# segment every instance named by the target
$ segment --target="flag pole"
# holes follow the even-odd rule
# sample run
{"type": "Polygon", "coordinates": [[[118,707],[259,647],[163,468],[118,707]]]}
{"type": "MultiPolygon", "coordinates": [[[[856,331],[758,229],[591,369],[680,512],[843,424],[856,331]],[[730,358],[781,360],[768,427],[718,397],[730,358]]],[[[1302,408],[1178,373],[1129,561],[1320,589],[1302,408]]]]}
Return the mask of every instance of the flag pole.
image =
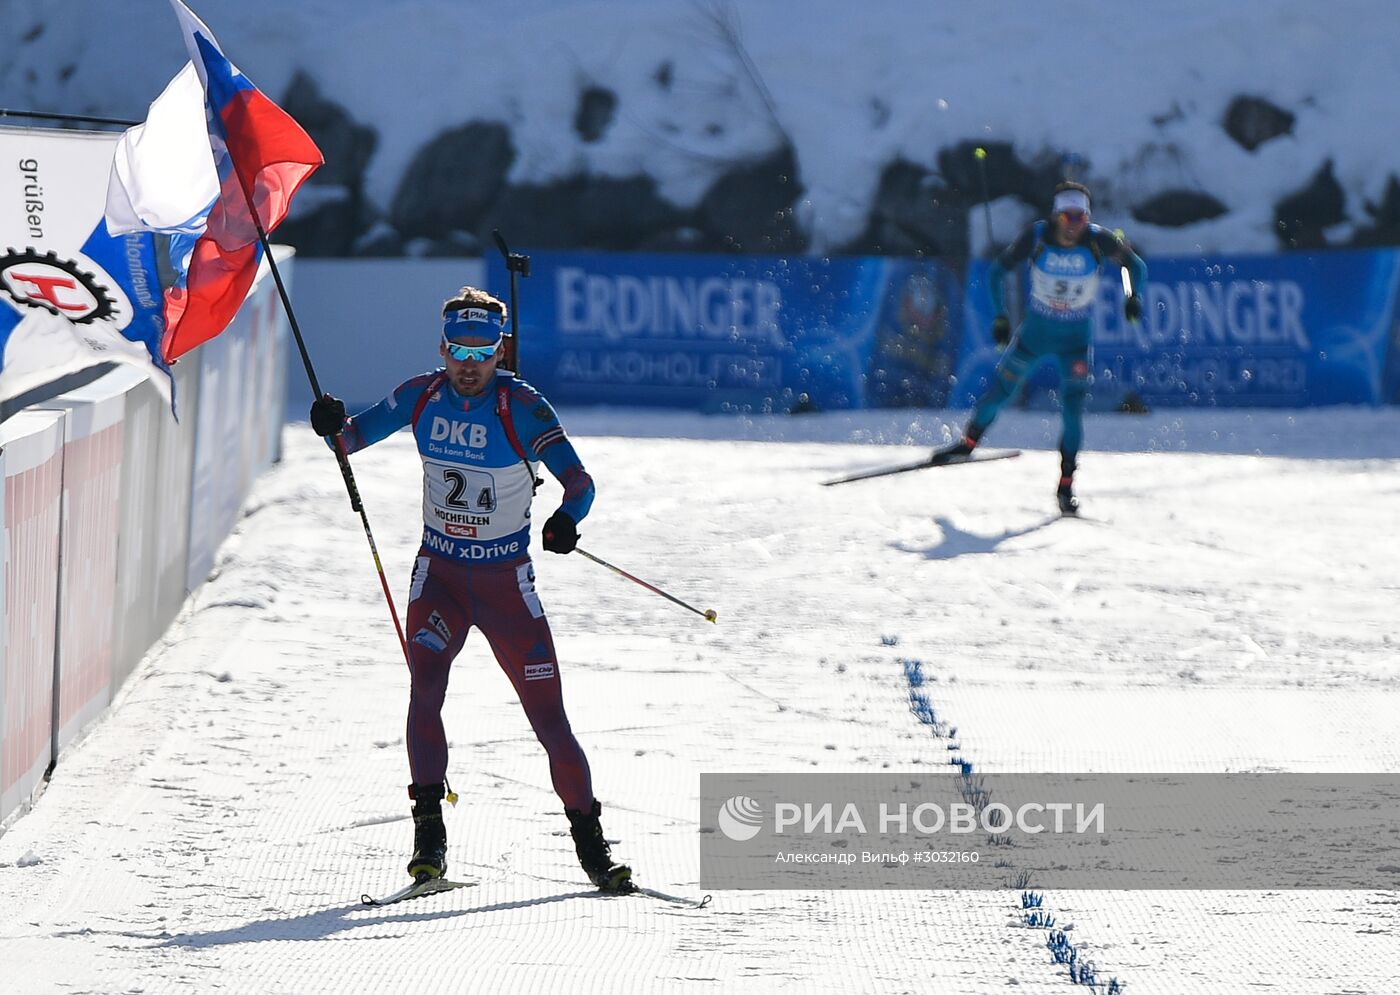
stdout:
{"type": "MultiPolygon", "coordinates": [[[[246,202],[292,332],[315,398],[320,399],[322,391],[297,320],[285,285],[274,257],[268,237],[256,209],[252,191],[235,158],[230,155],[230,160],[246,202]]],[[[403,630],[367,516],[361,499],[342,436],[337,434],[333,439],[334,450],[349,497],[352,509],[359,514],[373,560],[405,660],[412,667],[403,630]]]]}
{"type": "Polygon", "coordinates": [[[126,127],[133,127],[144,123],[140,121],[85,115],[80,115],[52,112],[23,111],[4,108],[0,108],[0,118],[9,117],[20,117],[41,120],[46,120],[69,123],[105,124],[126,127]]]}

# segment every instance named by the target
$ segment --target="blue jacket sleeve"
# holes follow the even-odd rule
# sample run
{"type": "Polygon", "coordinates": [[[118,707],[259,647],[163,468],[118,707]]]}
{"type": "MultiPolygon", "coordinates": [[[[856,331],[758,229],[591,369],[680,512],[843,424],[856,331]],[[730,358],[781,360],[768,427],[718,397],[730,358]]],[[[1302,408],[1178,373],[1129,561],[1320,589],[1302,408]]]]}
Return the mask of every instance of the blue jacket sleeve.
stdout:
{"type": "MultiPolygon", "coordinates": [[[[349,418],[342,433],[347,453],[355,453],[386,438],[410,423],[414,407],[437,374],[422,374],[402,383],[387,397],[361,412],[349,418]]],[[[333,446],[332,440],[328,439],[328,444],[333,446]]]]}
{"type": "Polygon", "coordinates": [[[540,460],[565,489],[560,509],[576,522],[582,521],[590,511],[596,492],[594,482],[583,466],[549,402],[529,385],[517,383],[512,395],[510,410],[516,433],[532,459],[540,460]]]}
{"type": "Polygon", "coordinates": [[[993,261],[988,269],[987,282],[988,299],[991,307],[990,313],[995,317],[1006,312],[1004,283],[1007,273],[999,259],[993,261]]]}
{"type": "Polygon", "coordinates": [[[1021,262],[1030,257],[1033,247],[1040,237],[1035,224],[1025,228],[1014,242],[1003,251],[992,263],[988,271],[988,294],[994,316],[1006,313],[1005,288],[1005,279],[1021,262]]]}
{"type": "Polygon", "coordinates": [[[1099,241],[1099,245],[1104,257],[1128,270],[1132,291],[1139,296],[1144,295],[1147,284],[1147,267],[1144,260],[1136,254],[1125,239],[1114,233],[1102,229],[1095,234],[1099,241]]]}
{"type": "Polygon", "coordinates": [[[1146,292],[1148,271],[1145,261],[1130,248],[1124,245],[1124,258],[1119,263],[1128,269],[1132,291],[1139,296],[1143,296],[1146,292]]]}

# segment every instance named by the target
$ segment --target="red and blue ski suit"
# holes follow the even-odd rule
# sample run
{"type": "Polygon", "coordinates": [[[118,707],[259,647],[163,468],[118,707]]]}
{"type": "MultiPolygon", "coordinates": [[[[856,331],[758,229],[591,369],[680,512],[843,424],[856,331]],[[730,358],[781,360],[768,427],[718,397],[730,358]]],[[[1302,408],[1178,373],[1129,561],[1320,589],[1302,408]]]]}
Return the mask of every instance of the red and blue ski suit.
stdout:
{"type": "Polygon", "coordinates": [[[422,785],[443,783],[447,765],[447,742],[441,715],[451,665],[472,626],[480,629],[519,697],[532,728],[548,755],[553,788],[567,809],[588,810],[594,801],[588,762],[571,729],[562,700],[559,667],[548,623],[534,585],[534,570],[528,551],[535,466],[541,461],[565,488],[561,510],[578,523],[588,514],[596,490],[549,403],[534,388],[505,371],[498,371],[495,384],[475,397],[458,394],[441,370],[408,379],[380,402],[347,420],[342,437],[351,454],[411,425],[424,468],[423,539],[413,570],[407,616],[411,687],[406,739],[413,783],[422,785]]]}

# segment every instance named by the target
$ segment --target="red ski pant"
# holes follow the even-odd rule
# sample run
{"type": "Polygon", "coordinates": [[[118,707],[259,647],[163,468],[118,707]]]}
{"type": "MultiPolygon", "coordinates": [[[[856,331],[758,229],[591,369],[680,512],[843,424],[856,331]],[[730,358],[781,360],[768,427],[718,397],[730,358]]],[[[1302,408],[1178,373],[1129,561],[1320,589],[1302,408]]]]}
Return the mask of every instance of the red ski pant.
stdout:
{"type": "Polygon", "coordinates": [[[572,732],[563,704],[558,665],[550,629],[534,587],[533,564],[528,560],[506,564],[464,564],[421,549],[414,568],[407,617],[411,686],[406,738],[413,783],[436,784],[444,781],[447,764],[447,742],[441,714],[452,662],[462,648],[473,625],[483,632],[500,666],[513,685],[536,736],[547,752],[554,790],[567,809],[588,810],[594,802],[588,760],[572,732]]]}

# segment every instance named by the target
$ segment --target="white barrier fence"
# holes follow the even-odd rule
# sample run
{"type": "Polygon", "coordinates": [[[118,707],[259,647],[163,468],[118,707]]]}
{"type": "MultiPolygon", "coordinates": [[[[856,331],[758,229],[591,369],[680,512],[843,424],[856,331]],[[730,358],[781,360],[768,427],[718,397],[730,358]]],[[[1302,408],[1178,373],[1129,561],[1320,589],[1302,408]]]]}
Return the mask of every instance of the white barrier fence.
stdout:
{"type": "MultiPolygon", "coordinates": [[[[287,323],[271,279],[259,282],[228,330],[175,364],[178,424],[142,373],[119,366],[92,382],[31,406],[0,424],[0,514],[3,518],[0,641],[0,821],[27,803],[62,750],[105,710],[117,689],[174,619],[187,597],[209,574],[218,547],[236,523],[239,509],[258,474],[280,457],[280,433],[285,415],[287,323]]],[[[291,282],[291,252],[279,248],[277,257],[285,282],[291,282]]]]}

